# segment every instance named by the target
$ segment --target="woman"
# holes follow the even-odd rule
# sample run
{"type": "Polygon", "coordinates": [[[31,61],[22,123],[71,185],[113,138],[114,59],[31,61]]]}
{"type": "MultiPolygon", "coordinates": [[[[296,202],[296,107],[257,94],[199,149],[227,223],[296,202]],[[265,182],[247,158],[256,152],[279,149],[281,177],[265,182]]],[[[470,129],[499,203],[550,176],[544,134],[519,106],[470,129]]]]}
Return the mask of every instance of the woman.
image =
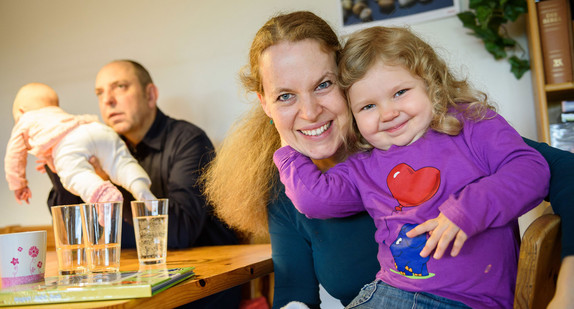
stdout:
{"type": "Polygon", "coordinates": [[[281,116],[270,120],[258,103],[232,129],[205,175],[205,192],[209,201],[213,204],[218,215],[232,227],[259,238],[271,237],[275,273],[274,308],[279,308],[291,301],[300,301],[312,308],[319,308],[320,304],[318,284],[322,285],[329,293],[346,305],[356,296],[363,285],[373,281],[379,268],[377,260],[377,246],[372,236],[375,231],[372,219],[365,213],[342,219],[312,220],[299,213],[285,195],[272,159],[273,153],[281,146],[281,137],[311,158],[320,169],[325,170],[344,159],[353,149],[342,149],[350,121],[344,96],[336,84],[337,64],[341,47],[336,35],[326,22],[310,12],[296,12],[271,18],[256,34],[249,55],[249,64],[241,73],[241,80],[246,90],[257,94],[261,103],[280,104],[281,116]]]}

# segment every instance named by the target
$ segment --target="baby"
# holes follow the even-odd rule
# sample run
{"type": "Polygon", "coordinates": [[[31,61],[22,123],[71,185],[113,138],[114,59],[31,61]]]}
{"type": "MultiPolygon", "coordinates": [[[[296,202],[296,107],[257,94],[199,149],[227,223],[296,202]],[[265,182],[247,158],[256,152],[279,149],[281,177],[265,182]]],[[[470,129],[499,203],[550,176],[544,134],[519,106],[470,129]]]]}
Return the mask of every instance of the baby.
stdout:
{"type": "Polygon", "coordinates": [[[155,199],[150,190],[151,180],[145,171],[131,155],[125,144],[111,128],[99,122],[96,115],[70,115],[60,108],[57,94],[51,87],[40,83],[31,83],[22,87],[17,94],[13,106],[13,113],[15,124],[7,147],[5,159],[5,171],[10,190],[14,191],[16,200],[29,202],[31,195],[26,176],[27,153],[32,154],[49,166],[60,178],[64,187],[69,191],[79,196],[86,202],[91,203],[123,200],[121,193],[110,181],[106,181],[97,175],[89,160],[93,156],[98,159],[103,169],[109,176],[111,181],[124,187],[137,199],[155,199]]]}

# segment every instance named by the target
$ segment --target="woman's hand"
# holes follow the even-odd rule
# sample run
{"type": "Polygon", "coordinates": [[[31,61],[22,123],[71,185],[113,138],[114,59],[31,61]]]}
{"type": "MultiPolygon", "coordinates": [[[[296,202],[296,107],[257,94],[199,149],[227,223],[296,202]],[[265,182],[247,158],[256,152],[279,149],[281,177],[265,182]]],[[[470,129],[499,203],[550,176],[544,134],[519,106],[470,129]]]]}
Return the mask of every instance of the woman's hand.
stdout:
{"type": "Polygon", "coordinates": [[[547,308],[549,309],[568,308],[574,308],[574,256],[566,256],[562,261],[560,270],[558,276],[555,294],[553,298],[549,304],[547,308]]]}
{"type": "Polygon", "coordinates": [[[425,247],[421,250],[420,257],[428,257],[434,249],[435,251],[433,258],[438,259],[442,258],[450,243],[454,240],[453,246],[450,255],[454,257],[458,255],[468,237],[458,226],[450,221],[447,217],[440,213],[438,217],[427,221],[417,226],[407,233],[406,236],[412,238],[424,233],[428,232],[430,236],[427,240],[425,247]]]}

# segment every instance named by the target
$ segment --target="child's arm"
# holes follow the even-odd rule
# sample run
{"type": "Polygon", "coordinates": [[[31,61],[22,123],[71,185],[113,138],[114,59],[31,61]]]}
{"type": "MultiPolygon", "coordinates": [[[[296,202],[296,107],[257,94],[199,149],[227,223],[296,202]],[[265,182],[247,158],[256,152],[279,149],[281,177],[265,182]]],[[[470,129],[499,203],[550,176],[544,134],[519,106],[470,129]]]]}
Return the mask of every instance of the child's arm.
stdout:
{"type": "Polygon", "coordinates": [[[497,115],[492,118],[477,122],[467,121],[462,132],[464,140],[470,150],[472,157],[487,176],[479,179],[467,185],[458,192],[453,193],[438,209],[464,231],[469,237],[488,228],[504,226],[535,207],[547,196],[548,192],[550,173],[547,162],[538,152],[527,145],[516,131],[501,117],[497,115]]]}
{"type": "Polygon", "coordinates": [[[439,207],[441,214],[436,218],[427,221],[412,230],[407,236],[414,237],[425,232],[430,232],[431,236],[421,252],[421,256],[429,254],[436,249],[435,258],[440,258],[450,244],[454,240],[452,256],[457,255],[467,238],[488,228],[504,226],[538,205],[548,193],[549,175],[549,168],[543,157],[533,149],[525,144],[517,132],[499,115],[493,118],[475,123],[466,124],[462,133],[471,151],[473,156],[489,176],[484,177],[466,186],[460,191],[453,194],[439,207]]]}
{"type": "Polygon", "coordinates": [[[27,135],[20,125],[18,123],[13,130],[9,141],[7,145],[5,157],[5,174],[9,187],[12,191],[25,188],[28,184],[26,177],[27,153],[28,149],[25,137],[27,135]]]}
{"type": "Polygon", "coordinates": [[[353,182],[349,179],[349,175],[346,163],[341,163],[331,169],[326,173],[322,173],[309,158],[298,152],[289,146],[285,146],[277,150],[274,155],[274,161],[279,170],[281,180],[284,184],[286,193],[298,210],[304,214],[311,218],[318,218],[345,217],[365,210],[361,198],[357,189],[353,182]]]}

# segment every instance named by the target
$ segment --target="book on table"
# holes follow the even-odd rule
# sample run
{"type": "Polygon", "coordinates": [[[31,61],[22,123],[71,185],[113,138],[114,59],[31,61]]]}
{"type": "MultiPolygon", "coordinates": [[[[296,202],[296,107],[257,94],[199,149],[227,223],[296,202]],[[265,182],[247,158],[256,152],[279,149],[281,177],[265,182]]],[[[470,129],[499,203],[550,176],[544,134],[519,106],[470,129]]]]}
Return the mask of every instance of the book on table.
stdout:
{"type": "Polygon", "coordinates": [[[136,271],[105,274],[92,274],[46,277],[44,281],[10,287],[0,290],[0,307],[5,306],[58,303],[76,302],[133,298],[150,297],[186,279],[194,277],[194,267],[185,267],[181,268],[158,268],[136,271]]]}

